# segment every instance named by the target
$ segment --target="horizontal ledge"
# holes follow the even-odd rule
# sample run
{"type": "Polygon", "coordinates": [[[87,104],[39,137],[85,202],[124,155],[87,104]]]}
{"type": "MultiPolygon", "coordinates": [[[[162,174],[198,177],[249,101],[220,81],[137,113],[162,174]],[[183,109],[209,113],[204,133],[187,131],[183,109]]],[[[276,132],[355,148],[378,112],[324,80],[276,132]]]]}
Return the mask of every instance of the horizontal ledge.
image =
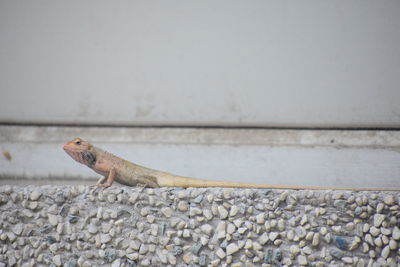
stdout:
{"type": "Polygon", "coordinates": [[[311,123],[307,124],[299,123],[288,123],[290,124],[281,123],[239,122],[241,123],[225,122],[200,122],[196,123],[178,122],[99,122],[81,121],[77,122],[67,121],[30,121],[0,120],[0,125],[11,126],[30,126],[53,127],[80,127],[84,128],[89,127],[101,127],[124,128],[198,128],[205,129],[209,128],[214,129],[244,129],[297,130],[352,130],[350,131],[364,130],[400,131],[400,123],[389,124],[343,123],[330,124],[318,123],[311,123]]]}
{"type": "Polygon", "coordinates": [[[278,146],[294,146],[311,147],[316,146],[341,148],[345,147],[376,148],[383,148],[396,149],[400,148],[400,131],[380,130],[305,130],[283,129],[261,129],[217,128],[189,128],[167,127],[81,127],[55,126],[34,126],[0,125],[0,142],[57,143],[64,143],[76,137],[80,137],[88,140],[94,143],[132,143],[155,144],[182,144],[205,145],[245,145],[278,146]]]}

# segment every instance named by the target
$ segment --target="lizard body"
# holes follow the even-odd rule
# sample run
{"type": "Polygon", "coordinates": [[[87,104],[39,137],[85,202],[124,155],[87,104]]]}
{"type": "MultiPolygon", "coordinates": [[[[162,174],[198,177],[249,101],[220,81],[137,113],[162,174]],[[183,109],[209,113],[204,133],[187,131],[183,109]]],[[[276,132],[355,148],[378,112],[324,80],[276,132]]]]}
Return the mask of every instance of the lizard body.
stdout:
{"type": "Polygon", "coordinates": [[[102,175],[97,184],[97,186],[105,188],[111,186],[114,181],[129,186],[141,186],[154,188],[157,187],[222,187],[245,188],[289,189],[302,189],[323,190],[327,189],[346,190],[379,190],[377,189],[363,189],[308,186],[275,185],[267,184],[259,184],[232,182],[213,180],[198,179],[175,175],[168,173],[147,168],[133,163],[112,154],[94,146],[88,142],[77,137],[63,146],[64,151],[71,156],[76,161],[87,166],[92,169],[97,173],[102,175]]]}

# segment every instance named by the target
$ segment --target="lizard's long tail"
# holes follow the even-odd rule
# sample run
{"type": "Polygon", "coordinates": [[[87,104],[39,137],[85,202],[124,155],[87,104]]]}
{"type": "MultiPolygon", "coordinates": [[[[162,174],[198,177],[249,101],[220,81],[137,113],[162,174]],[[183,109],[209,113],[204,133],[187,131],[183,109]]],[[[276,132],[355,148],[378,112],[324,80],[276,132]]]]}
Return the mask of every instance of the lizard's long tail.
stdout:
{"type": "Polygon", "coordinates": [[[392,190],[396,191],[396,189],[359,188],[336,187],[318,186],[306,186],[288,185],[266,184],[259,184],[236,182],[232,182],[213,180],[209,180],[192,178],[172,175],[167,173],[163,173],[163,175],[157,177],[157,182],[160,187],[185,187],[183,188],[192,187],[217,187],[240,188],[247,188],[270,189],[283,189],[306,190],[337,190],[360,191],[380,191],[385,190],[392,191],[392,190]]]}

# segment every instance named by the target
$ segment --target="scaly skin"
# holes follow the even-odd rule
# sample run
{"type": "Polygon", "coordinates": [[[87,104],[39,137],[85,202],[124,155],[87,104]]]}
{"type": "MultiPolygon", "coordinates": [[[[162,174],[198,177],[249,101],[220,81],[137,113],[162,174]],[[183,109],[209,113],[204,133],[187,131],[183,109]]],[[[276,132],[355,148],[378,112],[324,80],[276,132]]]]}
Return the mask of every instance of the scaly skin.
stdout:
{"type": "MultiPolygon", "coordinates": [[[[230,182],[198,179],[174,175],[168,173],[150,169],[133,163],[118,157],[99,148],[95,147],[88,142],[79,138],[75,139],[65,144],[63,148],[72,158],[78,162],[87,166],[103,176],[98,181],[97,186],[105,188],[111,186],[114,181],[129,186],[135,186],[139,185],[145,187],[223,187],[246,188],[288,189],[300,189],[323,190],[327,189],[344,190],[380,190],[378,189],[367,189],[343,188],[311,186],[296,186],[280,185],[258,184],[230,182]]],[[[392,191],[397,189],[388,189],[392,191]]]]}

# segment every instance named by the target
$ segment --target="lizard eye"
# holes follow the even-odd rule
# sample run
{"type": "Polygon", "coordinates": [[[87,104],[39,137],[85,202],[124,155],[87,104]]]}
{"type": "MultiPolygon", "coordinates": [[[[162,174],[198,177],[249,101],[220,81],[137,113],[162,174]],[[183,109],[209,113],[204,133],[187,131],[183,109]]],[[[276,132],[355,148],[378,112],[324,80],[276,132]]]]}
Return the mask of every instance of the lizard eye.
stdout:
{"type": "Polygon", "coordinates": [[[80,142],[82,141],[79,140],[75,141],[76,146],[77,145],[80,145],[82,143],[80,142]]]}

